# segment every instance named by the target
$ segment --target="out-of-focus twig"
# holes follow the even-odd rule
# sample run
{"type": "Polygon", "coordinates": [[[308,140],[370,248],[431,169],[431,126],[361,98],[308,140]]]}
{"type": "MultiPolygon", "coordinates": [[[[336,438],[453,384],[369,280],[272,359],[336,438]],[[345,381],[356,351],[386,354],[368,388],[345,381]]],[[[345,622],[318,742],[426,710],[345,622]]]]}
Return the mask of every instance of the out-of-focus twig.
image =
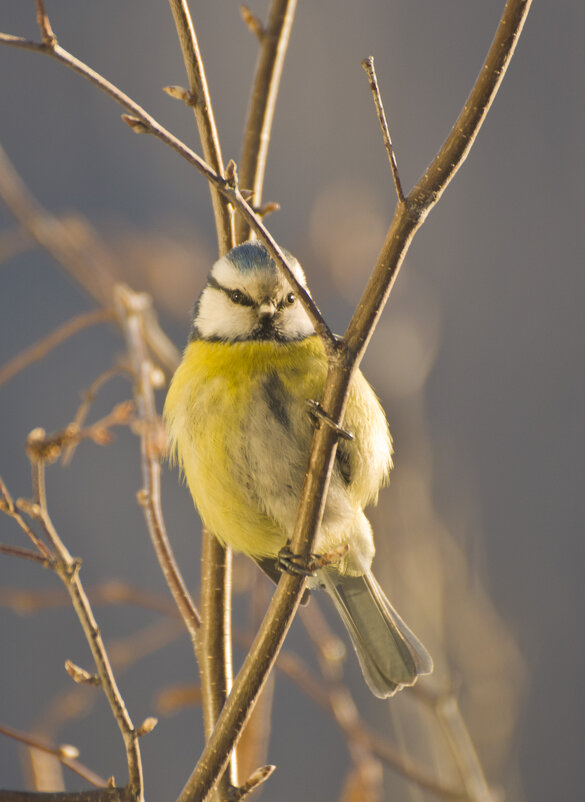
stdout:
{"type": "Polygon", "coordinates": [[[0,196],[10,211],[29,235],[52,255],[74,280],[79,284],[104,308],[111,308],[113,287],[115,282],[116,266],[109,254],[98,243],[88,226],[84,232],[87,236],[81,237],[79,229],[64,222],[44,209],[31,194],[11,163],[4,150],[0,145],[0,196]]]}
{"type": "Polygon", "coordinates": [[[166,448],[166,438],[162,424],[156,412],[153,381],[153,366],[148,356],[144,331],[144,314],[151,306],[149,295],[134,293],[122,284],[116,288],[115,303],[123,327],[130,362],[134,375],[136,405],[140,422],[141,464],[143,486],[137,497],[143,509],[148,528],[162,571],[186,626],[194,646],[200,624],[200,616],[187,588],[175,559],[168,537],[162,513],[160,494],[160,458],[166,448]]]}
{"type": "MultiPolygon", "coordinates": [[[[96,378],[85,392],[81,403],[76,413],[72,422],[75,427],[81,429],[87,417],[90,407],[102,386],[112,378],[118,375],[125,373],[131,375],[130,369],[123,364],[119,364],[105,371],[96,378]]],[[[74,441],[64,447],[61,458],[63,465],[68,465],[71,461],[75,450],[78,443],[74,441]]]]}
{"type": "Polygon", "coordinates": [[[29,249],[32,245],[32,241],[30,237],[21,227],[0,233],[0,265],[17,255],[29,249]]]}
{"type": "Polygon", "coordinates": [[[30,365],[41,360],[52,350],[72,336],[89,327],[107,321],[114,320],[114,312],[110,309],[99,309],[78,315],[66,322],[44,337],[18,354],[2,366],[0,366],[0,386],[8,382],[16,375],[30,365]]]}
{"type": "MultiPolygon", "coordinates": [[[[242,12],[245,20],[258,36],[260,43],[260,51],[251,96],[244,137],[240,168],[240,179],[243,187],[252,190],[250,204],[258,210],[261,206],[268,150],[278,91],[296,8],[296,0],[273,0],[270,9],[268,23],[265,28],[243,5],[242,12]]],[[[250,236],[250,223],[238,215],[236,219],[236,236],[238,244],[244,241],[250,236]]]]}
{"type": "Polygon", "coordinates": [[[77,749],[69,745],[54,746],[48,743],[43,739],[30,734],[24,733],[4,725],[0,725],[0,734],[8,737],[35,749],[43,751],[53,756],[57,759],[64,765],[93,785],[100,787],[107,787],[107,782],[94,772],[76,759],[79,753],[77,749]]]}
{"type": "MultiPolygon", "coordinates": [[[[259,237],[292,286],[324,342],[328,353],[335,354],[337,341],[310,295],[294,274],[283,252],[264,225],[261,218],[247,202],[233,178],[220,176],[200,157],[161,125],[139,105],[109,81],[57,44],[52,45],[30,41],[21,37],[0,33],[0,44],[23,49],[51,56],[91,82],[129,111],[132,115],[123,115],[123,119],[138,133],[150,133],[165,143],[199,171],[226,198],[233,203],[259,237]]],[[[161,356],[169,350],[164,342],[149,341],[150,349],[161,356]]],[[[74,276],[79,279],[79,271],[75,270],[74,276]]],[[[112,290],[110,279],[107,290],[112,290]]],[[[109,291],[107,297],[111,303],[111,295],[109,291]]],[[[175,368],[177,363],[175,349],[175,354],[175,368]]]]}

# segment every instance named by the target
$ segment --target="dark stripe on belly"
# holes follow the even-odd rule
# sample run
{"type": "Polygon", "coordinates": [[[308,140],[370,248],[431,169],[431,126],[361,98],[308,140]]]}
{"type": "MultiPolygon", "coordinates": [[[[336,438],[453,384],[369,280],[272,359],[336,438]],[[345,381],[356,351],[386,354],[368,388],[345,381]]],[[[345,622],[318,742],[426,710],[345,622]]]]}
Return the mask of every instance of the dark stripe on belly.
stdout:
{"type": "Polygon", "coordinates": [[[287,401],[285,389],[281,381],[276,373],[271,373],[265,380],[263,386],[264,395],[270,411],[279,424],[281,424],[286,430],[290,429],[290,419],[288,414],[286,401],[287,401]]]}

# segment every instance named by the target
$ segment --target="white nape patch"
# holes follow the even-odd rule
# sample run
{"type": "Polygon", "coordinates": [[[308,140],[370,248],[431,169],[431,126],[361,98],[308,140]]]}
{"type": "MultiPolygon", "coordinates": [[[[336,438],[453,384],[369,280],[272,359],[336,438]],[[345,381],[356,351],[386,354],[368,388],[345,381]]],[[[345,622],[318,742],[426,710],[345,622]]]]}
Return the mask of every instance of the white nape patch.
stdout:
{"type": "MultiPolygon", "coordinates": [[[[301,339],[314,333],[314,328],[301,303],[297,298],[291,305],[286,300],[293,289],[271,260],[259,261],[257,265],[248,263],[242,265],[242,270],[234,260],[237,256],[237,249],[229,256],[225,256],[216,261],[209,275],[220,287],[207,284],[199,300],[197,317],[194,322],[201,337],[208,339],[240,340],[255,338],[260,320],[259,307],[267,301],[271,301],[276,309],[273,319],[274,339],[287,340],[301,339]],[[251,299],[252,305],[233,303],[227,291],[238,290],[251,299]]],[[[301,284],[306,287],[306,278],[298,261],[288,253],[287,255],[295,275],[301,284]]]]}

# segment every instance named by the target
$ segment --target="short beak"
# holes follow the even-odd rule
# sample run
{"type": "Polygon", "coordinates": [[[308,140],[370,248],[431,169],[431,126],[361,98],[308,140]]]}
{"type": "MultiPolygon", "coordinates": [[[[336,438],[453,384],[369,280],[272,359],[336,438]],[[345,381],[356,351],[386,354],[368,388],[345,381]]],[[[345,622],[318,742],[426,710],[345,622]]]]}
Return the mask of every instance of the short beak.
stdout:
{"type": "Polygon", "coordinates": [[[276,307],[273,301],[267,298],[260,305],[258,309],[259,318],[262,320],[266,320],[274,317],[276,311],[276,307]]]}

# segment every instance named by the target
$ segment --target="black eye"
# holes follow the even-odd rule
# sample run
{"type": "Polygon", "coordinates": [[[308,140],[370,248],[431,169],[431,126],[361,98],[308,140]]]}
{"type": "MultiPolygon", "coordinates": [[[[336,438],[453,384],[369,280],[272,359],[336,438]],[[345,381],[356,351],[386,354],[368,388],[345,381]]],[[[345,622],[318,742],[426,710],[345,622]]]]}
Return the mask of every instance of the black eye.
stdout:
{"type": "Polygon", "coordinates": [[[295,295],[293,292],[291,292],[286,296],[286,300],[289,305],[292,305],[295,301],[296,300],[295,295]]]}
{"type": "Polygon", "coordinates": [[[229,293],[230,300],[234,303],[239,304],[243,303],[244,296],[242,292],[238,290],[234,290],[229,293]]]}

